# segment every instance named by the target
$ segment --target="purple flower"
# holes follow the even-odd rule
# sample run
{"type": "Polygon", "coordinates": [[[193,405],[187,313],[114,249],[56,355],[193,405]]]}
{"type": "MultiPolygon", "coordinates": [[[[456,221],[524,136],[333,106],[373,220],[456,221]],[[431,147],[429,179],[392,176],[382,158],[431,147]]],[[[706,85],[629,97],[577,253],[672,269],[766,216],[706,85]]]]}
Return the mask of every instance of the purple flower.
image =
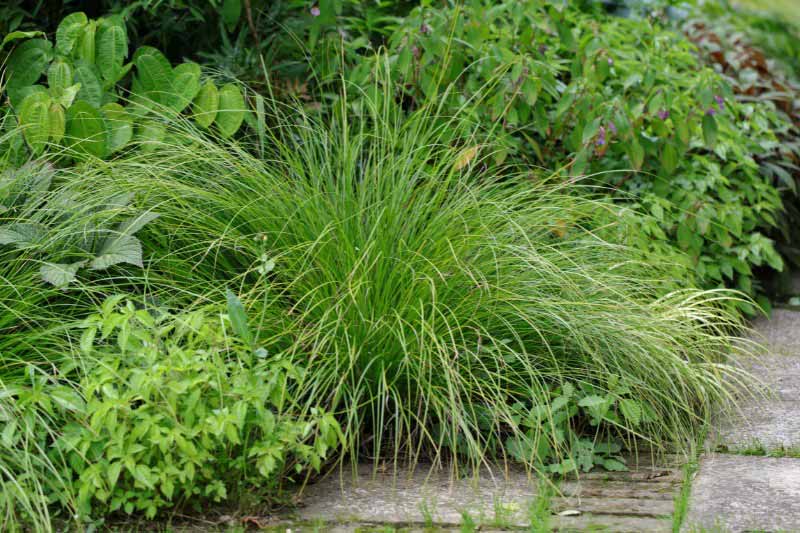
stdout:
{"type": "Polygon", "coordinates": [[[430,26],[425,23],[422,23],[419,30],[421,34],[426,35],[430,33],[432,31],[430,26]]]}
{"type": "Polygon", "coordinates": [[[663,121],[667,120],[669,118],[670,114],[669,110],[665,109],[662,109],[657,112],[657,116],[663,121]]]}
{"type": "Polygon", "coordinates": [[[615,63],[614,62],[613,58],[609,57],[607,60],[608,65],[611,66],[615,63]]]}
{"type": "Polygon", "coordinates": [[[712,106],[713,107],[709,107],[706,111],[705,114],[709,116],[713,116],[717,113],[717,109],[712,106]]]}
{"type": "Polygon", "coordinates": [[[616,126],[614,122],[612,121],[610,121],[608,125],[609,127],[609,131],[613,134],[611,135],[616,135],[618,131],[616,126]]]}
{"type": "Polygon", "coordinates": [[[313,6],[310,11],[311,15],[315,17],[316,17],[320,16],[321,12],[319,7],[317,6],[313,6]]]}
{"type": "Polygon", "coordinates": [[[724,100],[721,96],[717,95],[714,98],[720,110],[722,110],[722,109],[724,106],[725,101],[724,100]]]}
{"type": "Polygon", "coordinates": [[[599,129],[598,135],[595,143],[598,147],[600,146],[604,146],[606,143],[606,131],[605,129],[602,125],[599,129]]]}

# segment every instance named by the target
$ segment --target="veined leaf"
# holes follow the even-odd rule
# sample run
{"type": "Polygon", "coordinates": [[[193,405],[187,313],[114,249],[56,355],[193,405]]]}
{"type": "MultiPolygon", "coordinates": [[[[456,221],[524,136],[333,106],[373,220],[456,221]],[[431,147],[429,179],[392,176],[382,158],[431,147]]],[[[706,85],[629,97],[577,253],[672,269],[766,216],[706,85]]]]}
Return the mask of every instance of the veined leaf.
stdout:
{"type": "Polygon", "coordinates": [[[39,79],[52,59],[52,45],[44,39],[31,39],[20,44],[10,55],[7,62],[8,80],[8,87],[10,91],[35,84],[39,79]]]}
{"type": "Polygon", "coordinates": [[[44,237],[45,231],[45,227],[39,224],[29,223],[16,223],[0,227],[0,245],[12,245],[20,249],[35,245],[44,237]]]}
{"type": "Polygon", "coordinates": [[[121,234],[133,235],[150,222],[158,218],[159,214],[155,213],[151,211],[147,211],[124,221],[119,224],[117,230],[121,234]]]}
{"type": "Polygon", "coordinates": [[[245,109],[244,98],[238,86],[234,84],[230,83],[223,86],[219,92],[219,107],[215,121],[220,134],[224,138],[230,137],[237,132],[244,119],[245,109]]]}
{"type": "Polygon", "coordinates": [[[78,271],[85,263],[85,261],[79,261],[71,264],[55,263],[43,263],[40,269],[40,273],[44,281],[53,285],[58,288],[62,288],[66,286],[74,280],[78,271]]]}
{"type": "Polygon", "coordinates": [[[142,152],[151,152],[161,145],[166,135],[166,129],[164,125],[158,122],[151,120],[145,120],[137,125],[136,136],[136,140],[141,146],[142,152]]]}
{"type": "Polygon", "coordinates": [[[177,112],[183,111],[192,101],[197,95],[200,90],[200,80],[201,70],[199,64],[192,62],[186,62],[179,65],[174,69],[172,82],[173,90],[172,94],[168,102],[168,106],[177,112]]]}
{"type": "Polygon", "coordinates": [[[77,41],[74,50],[74,56],[79,59],[83,60],[92,65],[95,65],[96,59],[96,37],[97,25],[95,21],[90,21],[79,31],[77,41]]]}
{"type": "Polygon", "coordinates": [[[88,25],[88,20],[86,16],[83,12],[75,12],[65,17],[58,26],[56,33],[56,51],[60,54],[68,56],[73,49],[80,33],[84,26],[88,25]]]}
{"type": "Polygon", "coordinates": [[[136,66],[137,72],[134,87],[134,92],[140,91],[155,102],[163,104],[172,90],[172,77],[173,73],[171,65],[161,52],[154,48],[145,46],[138,49],[134,55],[133,62],[136,66]]]}
{"type": "Polygon", "coordinates": [[[219,103],[219,93],[215,84],[209,80],[203,86],[195,98],[193,104],[193,118],[202,128],[208,128],[214,121],[217,114],[219,103]]]}
{"type": "Polygon", "coordinates": [[[96,46],[96,64],[104,80],[115,82],[119,79],[118,73],[121,69],[125,59],[128,54],[128,47],[127,36],[124,28],[116,24],[106,21],[101,21],[97,31],[96,46]]]}
{"type": "Polygon", "coordinates": [[[107,150],[108,154],[112,154],[126,146],[131,140],[133,136],[133,118],[121,105],[114,103],[110,103],[102,106],[101,111],[104,116],[107,129],[107,150]]]}
{"type": "Polygon", "coordinates": [[[142,256],[142,249],[140,241],[131,235],[122,234],[108,237],[104,240],[97,255],[90,263],[90,268],[94,270],[101,270],[120,263],[128,263],[139,267],[143,267],[142,256]]]}
{"type": "Polygon", "coordinates": [[[229,289],[226,291],[228,318],[229,316],[234,333],[249,345],[253,345],[254,339],[248,325],[246,313],[243,305],[239,298],[229,289]]]}
{"type": "Polygon", "coordinates": [[[77,95],[80,91],[81,85],[79,82],[66,88],[62,91],[60,95],[52,97],[65,108],[69,108],[71,106],[77,95]]]}
{"type": "Polygon", "coordinates": [[[106,153],[106,127],[105,122],[99,110],[90,104],[82,100],[78,100],[67,111],[67,122],[66,131],[68,140],[74,150],[78,153],[90,154],[97,157],[103,157],[106,153]]]}
{"type": "Polygon", "coordinates": [[[15,40],[32,38],[35,37],[45,37],[45,33],[41,31],[13,31],[6,35],[2,41],[0,45],[0,49],[6,45],[6,44],[15,40]]]}
{"type": "Polygon", "coordinates": [[[38,92],[28,96],[23,102],[19,114],[19,122],[25,139],[34,155],[38,155],[44,150],[50,136],[50,97],[46,93],[38,92]]]}
{"type": "Polygon", "coordinates": [[[712,148],[716,145],[718,130],[717,124],[715,118],[709,114],[704,114],[702,122],[702,127],[705,143],[708,148],[712,148]]]}
{"type": "Polygon", "coordinates": [[[77,95],[78,100],[84,100],[98,109],[102,104],[103,98],[103,87],[99,77],[99,73],[95,66],[83,60],[79,60],[75,62],[75,69],[74,78],[77,83],[80,83],[80,89],[77,95]]]}
{"type": "Polygon", "coordinates": [[[52,96],[56,97],[62,93],[65,89],[73,84],[73,71],[71,65],[61,58],[58,58],[50,64],[47,73],[47,80],[49,88],[53,91],[57,91],[58,92],[52,96]]]}
{"type": "Polygon", "coordinates": [[[66,128],[66,117],[64,109],[59,103],[54,102],[50,104],[49,111],[49,118],[50,142],[57,144],[61,142],[65,134],[66,128]]]}

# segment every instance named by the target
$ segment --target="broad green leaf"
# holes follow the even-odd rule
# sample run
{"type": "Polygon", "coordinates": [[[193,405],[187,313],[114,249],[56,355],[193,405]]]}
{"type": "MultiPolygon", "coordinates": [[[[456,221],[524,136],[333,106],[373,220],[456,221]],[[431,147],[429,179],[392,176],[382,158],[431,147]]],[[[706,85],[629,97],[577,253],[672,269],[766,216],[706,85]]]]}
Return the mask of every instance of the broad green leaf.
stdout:
{"type": "Polygon", "coordinates": [[[81,60],[75,61],[74,80],[80,84],[80,89],[77,95],[77,99],[85,101],[98,109],[103,103],[103,87],[96,67],[88,62],[81,60]]]}
{"type": "Polygon", "coordinates": [[[56,51],[60,54],[65,55],[69,55],[77,42],[78,36],[83,28],[88,24],[88,20],[86,16],[83,12],[75,12],[65,17],[58,26],[56,33],[56,51]]]}
{"type": "Polygon", "coordinates": [[[636,400],[626,398],[619,401],[620,410],[626,421],[631,423],[634,426],[638,426],[642,419],[642,407],[636,400]]]}
{"type": "Polygon", "coordinates": [[[19,123],[25,139],[34,155],[38,155],[43,151],[47,144],[50,134],[50,97],[45,93],[38,92],[28,96],[23,102],[20,108],[19,117],[19,123]]]}
{"type": "Polygon", "coordinates": [[[80,91],[81,85],[79,82],[64,89],[61,94],[53,98],[65,108],[69,108],[71,106],[77,95],[80,91]]]}
{"type": "Polygon", "coordinates": [[[224,0],[221,9],[221,14],[223,22],[230,32],[234,30],[241,16],[242,7],[241,4],[241,0],[224,0]]]}
{"type": "Polygon", "coordinates": [[[717,124],[715,118],[709,114],[704,114],[702,122],[702,126],[705,143],[708,148],[712,148],[716,145],[718,132],[717,124]]]}
{"type": "Polygon", "coordinates": [[[663,148],[661,156],[661,164],[665,175],[671,175],[677,167],[678,163],[678,156],[676,148],[671,142],[667,142],[663,148]]]}
{"type": "Polygon", "coordinates": [[[103,105],[101,111],[105,119],[108,134],[106,142],[108,155],[113,154],[127,145],[133,137],[133,118],[121,105],[114,103],[103,105]]]}
{"type": "Polygon", "coordinates": [[[120,234],[108,237],[104,240],[99,250],[97,256],[90,262],[90,268],[94,270],[102,270],[121,263],[128,263],[139,267],[143,267],[142,256],[142,249],[140,241],[131,235],[120,234]]]}
{"type": "Polygon", "coordinates": [[[644,162],[645,153],[643,148],[639,142],[634,139],[628,146],[628,157],[632,165],[635,170],[640,170],[644,162]]]}
{"type": "Polygon", "coordinates": [[[215,121],[220,134],[224,138],[228,138],[237,132],[244,119],[245,109],[244,99],[241,91],[237,85],[230,83],[223,86],[219,92],[219,107],[215,121]]]}
{"type": "Polygon", "coordinates": [[[85,261],[79,261],[71,264],[55,263],[43,263],[40,269],[40,274],[43,280],[48,283],[53,285],[58,288],[62,288],[66,286],[74,280],[78,271],[85,263],[85,261]]]}
{"type": "Polygon", "coordinates": [[[27,39],[35,37],[45,37],[45,33],[41,31],[13,31],[5,36],[0,46],[0,49],[10,42],[21,39],[27,39]]]}
{"type": "Polygon", "coordinates": [[[49,390],[48,393],[55,403],[64,409],[70,411],[83,411],[85,407],[85,401],[75,389],[67,386],[58,386],[49,390]]]}
{"type": "Polygon", "coordinates": [[[620,461],[615,459],[603,459],[601,464],[606,470],[611,471],[625,471],[628,469],[626,465],[620,461]]]}
{"type": "Polygon", "coordinates": [[[203,86],[195,98],[193,104],[193,117],[197,124],[204,128],[208,128],[215,120],[217,114],[219,103],[219,93],[215,84],[209,80],[203,86]]]}
{"type": "Polygon", "coordinates": [[[678,243],[681,248],[685,250],[689,249],[692,245],[693,239],[693,232],[687,220],[684,220],[678,225],[677,236],[678,243]]]}
{"type": "Polygon", "coordinates": [[[235,294],[229,288],[226,292],[228,318],[229,316],[234,333],[240,337],[244,342],[251,346],[253,345],[254,339],[251,331],[248,326],[246,313],[243,304],[235,294]]]}
{"type": "Polygon", "coordinates": [[[64,136],[66,131],[66,115],[63,107],[58,103],[54,102],[50,104],[49,110],[50,142],[56,144],[60,143],[64,136]]]}
{"type": "Polygon", "coordinates": [[[105,122],[99,110],[84,100],[77,100],[67,111],[67,119],[66,134],[68,142],[77,153],[89,154],[98,157],[104,157],[106,153],[106,127],[105,122]]]}
{"type": "Polygon", "coordinates": [[[174,69],[172,83],[173,87],[172,94],[168,101],[168,106],[177,112],[182,112],[192,101],[197,95],[200,89],[200,80],[201,70],[199,64],[192,62],[186,62],[179,65],[174,69]]]}
{"type": "Polygon", "coordinates": [[[138,48],[134,56],[133,62],[136,67],[137,73],[134,83],[134,92],[141,92],[155,102],[163,104],[172,90],[172,81],[173,71],[169,62],[159,50],[147,46],[138,48]]]}
{"type": "Polygon", "coordinates": [[[151,120],[145,120],[137,125],[136,134],[136,142],[140,144],[140,147],[143,152],[151,152],[156,149],[162,144],[166,134],[166,129],[164,125],[158,122],[151,120]]]}
{"type": "Polygon", "coordinates": [[[50,65],[47,72],[47,81],[53,97],[58,97],[66,89],[73,84],[73,71],[71,65],[61,58],[56,58],[50,65]],[[55,91],[54,95],[51,91],[55,91]]]}
{"type": "Polygon", "coordinates": [[[77,41],[74,50],[74,56],[94,66],[96,62],[96,37],[97,25],[95,21],[88,21],[90,22],[79,31],[77,41]]]}
{"type": "Polygon", "coordinates": [[[53,56],[51,43],[43,39],[32,39],[24,42],[14,49],[7,61],[8,88],[9,92],[35,84],[44,72],[53,56]]]}
{"type": "Polygon", "coordinates": [[[12,245],[20,249],[36,245],[43,239],[46,230],[43,225],[31,223],[16,223],[0,227],[0,245],[12,245]]]}
{"type": "Polygon", "coordinates": [[[124,28],[112,23],[101,23],[98,28],[96,42],[96,64],[103,78],[108,81],[115,82],[119,79],[118,75],[121,69],[128,52],[128,46],[126,33],[124,28]]]}

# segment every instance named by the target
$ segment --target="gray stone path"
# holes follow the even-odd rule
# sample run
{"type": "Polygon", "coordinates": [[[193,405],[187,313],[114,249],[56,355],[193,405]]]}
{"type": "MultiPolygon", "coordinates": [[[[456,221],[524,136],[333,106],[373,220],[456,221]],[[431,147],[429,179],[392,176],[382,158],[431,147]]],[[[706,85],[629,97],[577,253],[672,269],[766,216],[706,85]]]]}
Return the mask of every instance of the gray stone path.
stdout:
{"type": "Polygon", "coordinates": [[[717,420],[709,435],[706,454],[701,458],[700,468],[693,484],[689,515],[686,525],[688,531],[706,529],[714,531],[783,531],[800,532],[800,312],[776,309],[770,320],[762,319],[754,324],[769,349],[769,354],[757,362],[742,362],[743,366],[762,381],[771,395],[749,401],[741,410],[731,412],[717,420]]]}
{"type": "Polygon", "coordinates": [[[679,491],[683,473],[677,463],[666,466],[642,462],[627,472],[595,472],[583,475],[581,479],[561,482],[555,495],[548,499],[550,510],[547,526],[535,518],[531,521],[531,510],[540,494],[537,482],[522,470],[482,472],[480,478],[455,479],[446,471],[430,471],[429,467],[420,467],[410,474],[374,473],[369,465],[361,466],[355,479],[349,470],[341,476],[332,476],[309,487],[295,518],[306,524],[327,523],[326,530],[353,531],[358,527],[368,524],[415,530],[433,524],[440,531],[457,531],[465,522],[465,515],[483,531],[518,529],[541,531],[546,529],[636,532],[671,532],[675,496],[679,491]]]}

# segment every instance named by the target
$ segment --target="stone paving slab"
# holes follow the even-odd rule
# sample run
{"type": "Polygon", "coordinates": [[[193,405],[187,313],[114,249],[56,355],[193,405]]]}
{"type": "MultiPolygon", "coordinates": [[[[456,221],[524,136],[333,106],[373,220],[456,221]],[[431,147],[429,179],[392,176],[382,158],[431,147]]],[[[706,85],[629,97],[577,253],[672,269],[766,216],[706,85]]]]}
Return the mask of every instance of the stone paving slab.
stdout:
{"type": "MultiPolygon", "coordinates": [[[[531,524],[529,511],[539,495],[538,481],[522,469],[483,471],[478,478],[456,479],[445,470],[432,471],[427,467],[420,467],[410,473],[374,473],[371,465],[361,465],[355,478],[349,469],[308,486],[294,518],[309,523],[324,521],[347,527],[361,523],[419,527],[427,523],[446,528],[458,528],[466,513],[486,531],[499,523],[512,528],[529,528],[531,524]]],[[[675,496],[680,489],[682,470],[677,466],[655,466],[651,464],[640,464],[628,472],[594,472],[578,479],[562,481],[549,501],[552,515],[550,525],[556,529],[575,530],[602,528],[612,531],[670,531],[675,496]]]]}
{"type": "Polygon", "coordinates": [[[712,531],[728,531],[732,533],[751,531],[779,531],[800,532],[800,459],[711,454],[703,457],[692,488],[691,510],[684,526],[685,531],[695,531],[702,527],[712,531]]]}

